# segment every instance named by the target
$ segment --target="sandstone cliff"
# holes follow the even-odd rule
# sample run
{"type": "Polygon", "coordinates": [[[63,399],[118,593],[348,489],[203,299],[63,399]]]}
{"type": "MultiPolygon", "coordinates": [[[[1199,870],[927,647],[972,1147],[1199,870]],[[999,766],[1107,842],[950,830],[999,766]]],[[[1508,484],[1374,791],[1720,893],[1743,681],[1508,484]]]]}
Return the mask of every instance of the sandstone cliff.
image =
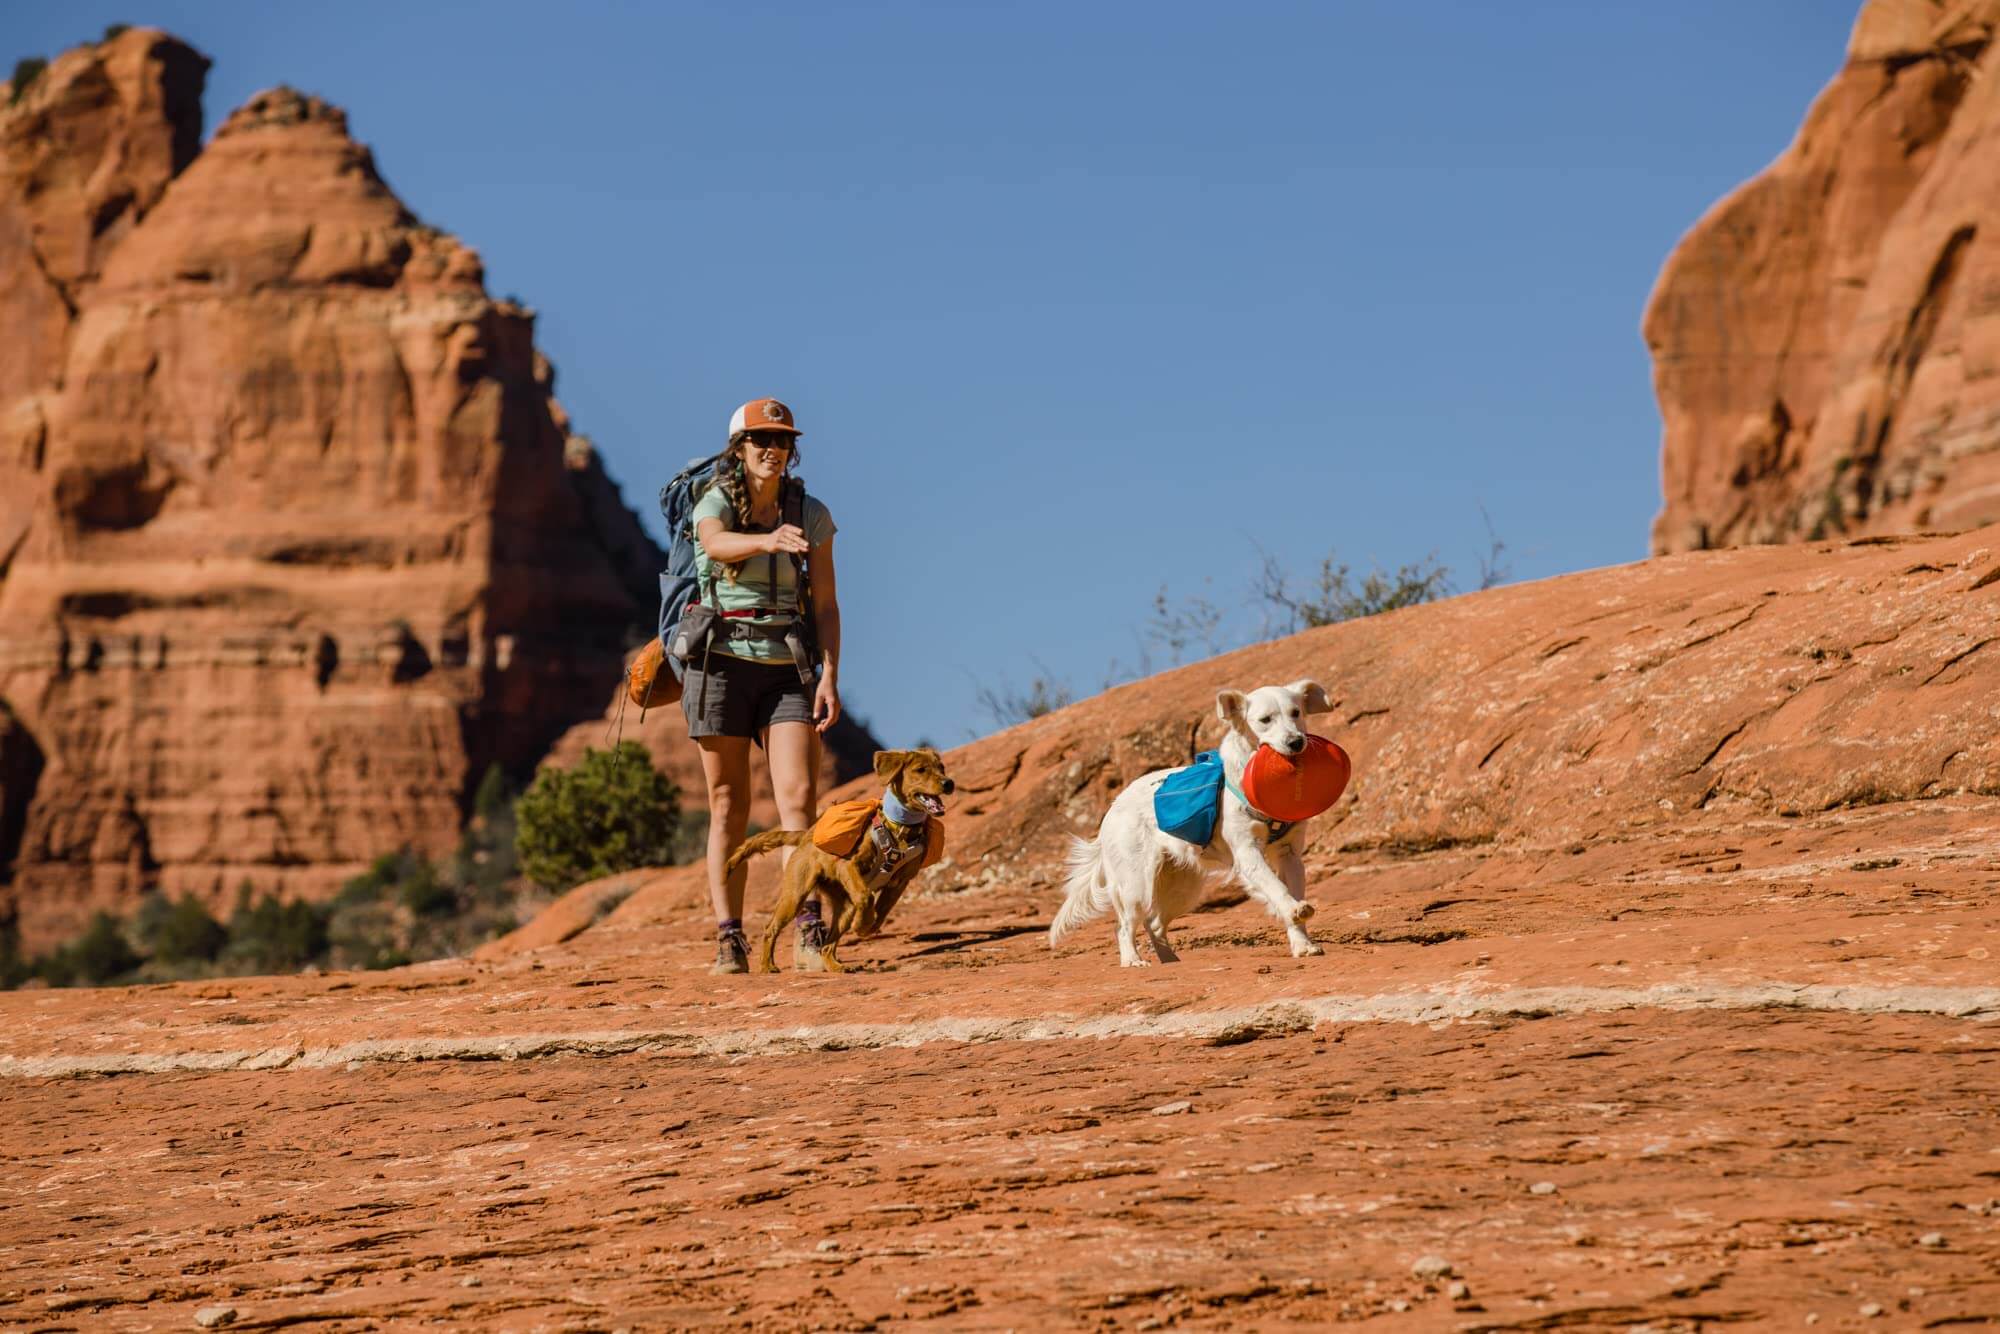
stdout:
{"type": "MultiPolygon", "coordinates": [[[[524,776],[564,734],[602,716],[626,650],[651,623],[660,555],[554,397],[554,371],[534,345],[532,312],[486,295],[478,254],[404,208],[334,106],[283,88],[256,95],[200,146],[203,57],[164,33],[136,29],[61,57],[14,102],[0,89],[0,304],[11,352],[0,366],[0,876],[0,913],[15,911],[29,940],[46,940],[149,887],[223,900],[241,885],[319,893],[386,849],[449,845],[470,788],[492,762],[524,776]]],[[[687,745],[677,720],[654,721],[664,751],[687,745]]]]}
{"type": "Polygon", "coordinates": [[[2000,14],[1997,0],[1868,0],[1855,24],[1846,66],[1814,103],[1795,141],[1765,172],[1716,205],[1681,242],[1661,275],[1643,322],[1664,422],[1664,507],[1653,527],[1654,552],[1833,536],[1964,530],[2000,519],[2000,231],[1992,214],[2000,191],[2000,47],[1992,39],[2000,14]]]}

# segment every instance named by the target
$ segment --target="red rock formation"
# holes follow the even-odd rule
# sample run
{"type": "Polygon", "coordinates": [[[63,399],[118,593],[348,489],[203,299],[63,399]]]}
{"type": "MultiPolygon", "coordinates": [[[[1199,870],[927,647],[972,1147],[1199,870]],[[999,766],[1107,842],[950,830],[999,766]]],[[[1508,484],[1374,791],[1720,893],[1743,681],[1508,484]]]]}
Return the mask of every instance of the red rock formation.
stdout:
{"type": "Polygon", "coordinates": [[[2000,196],[1999,0],[1868,0],[1854,28],[1847,65],[1814,103],[1796,140],[1768,170],[1714,207],[1668,259],[1643,322],[1665,425],[1664,508],[1653,527],[1654,552],[1848,535],[1964,530],[2000,519],[2000,227],[1993,201],[2000,196]]]}
{"type": "Polygon", "coordinates": [[[99,274],[103,258],[156,203],[169,182],[199,149],[201,91],[208,62],[187,46],[155,31],[130,31],[114,41],[66,53],[26,90],[0,84],[0,327],[7,335],[7,355],[0,358],[0,574],[25,531],[44,440],[43,395],[59,382],[74,303],[99,274]]]}
{"type": "Polygon", "coordinates": [[[0,317],[25,353],[0,370],[0,867],[14,859],[13,885],[0,891],[30,942],[47,940],[148,887],[225,899],[242,883],[317,893],[388,848],[445,846],[456,837],[464,794],[491,762],[525,773],[567,728],[600,714],[633,626],[648,622],[658,555],[586,447],[574,445],[527,310],[486,296],[476,253],[407,212],[333,107],[282,88],[252,98],[197,154],[203,58],[162,33],[136,30],[61,58],[0,119],[0,317]]]}

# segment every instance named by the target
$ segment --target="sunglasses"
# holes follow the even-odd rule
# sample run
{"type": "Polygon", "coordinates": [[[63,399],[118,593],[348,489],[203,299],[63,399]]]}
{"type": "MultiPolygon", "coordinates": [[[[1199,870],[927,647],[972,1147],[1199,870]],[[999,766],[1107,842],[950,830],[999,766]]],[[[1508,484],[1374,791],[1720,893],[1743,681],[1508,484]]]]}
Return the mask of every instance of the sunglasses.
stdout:
{"type": "Polygon", "coordinates": [[[766,452],[788,453],[794,448],[791,437],[779,435],[761,435],[753,434],[748,437],[747,443],[766,452]]]}

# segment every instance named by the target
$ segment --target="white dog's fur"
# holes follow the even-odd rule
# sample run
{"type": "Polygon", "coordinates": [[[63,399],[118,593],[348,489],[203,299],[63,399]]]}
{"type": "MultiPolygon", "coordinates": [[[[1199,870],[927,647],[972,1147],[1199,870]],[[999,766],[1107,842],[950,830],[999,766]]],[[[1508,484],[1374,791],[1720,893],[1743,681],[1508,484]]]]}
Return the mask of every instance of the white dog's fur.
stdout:
{"type": "MultiPolygon", "coordinates": [[[[1251,815],[1244,801],[1225,787],[1215,836],[1205,849],[1161,831],[1154,814],[1154,794],[1171,770],[1157,770],[1132,782],[1111,803],[1095,840],[1071,839],[1065,900],[1049,929],[1051,948],[1083,924],[1111,909],[1118,917],[1118,945],[1123,967],[1148,966],[1138,949],[1143,934],[1162,963],[1178,961],[1166,938],[1166,925],[1197,906],[1205,878],[1236,879],[1285,925],[1293,956],[1322,954],[1301,924],[1314,910],[1304,899],[1304,867],[1298,850],[1305,821],[1295,824],[1274,842],[1268,841],[1269,827],[1251,815]]],[[[1219,748],[1228,781],[1240,792],[1242,772],[1260,743],[1290,756],[1306,746],[1303,716],[1329,708],[1325,689],[1315,681],[1301,680],[1286,686],[1265,686],[1246,694],[1228,689],[1217,693],[1217,713],[1228,726],[1219,748]]]]}

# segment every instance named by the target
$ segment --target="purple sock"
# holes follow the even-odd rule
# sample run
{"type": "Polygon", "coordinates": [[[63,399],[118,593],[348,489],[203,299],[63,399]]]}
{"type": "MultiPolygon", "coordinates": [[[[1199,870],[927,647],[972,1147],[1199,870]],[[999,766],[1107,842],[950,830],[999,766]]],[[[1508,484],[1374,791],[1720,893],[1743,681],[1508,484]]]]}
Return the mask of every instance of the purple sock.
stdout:
{"type": "Polygon", "coordinates": [[[732,918],[719,920],[717,926],[717,933],[719,938],[735,935],[740,935],[742,931],[741,919],[732,918]]]}

